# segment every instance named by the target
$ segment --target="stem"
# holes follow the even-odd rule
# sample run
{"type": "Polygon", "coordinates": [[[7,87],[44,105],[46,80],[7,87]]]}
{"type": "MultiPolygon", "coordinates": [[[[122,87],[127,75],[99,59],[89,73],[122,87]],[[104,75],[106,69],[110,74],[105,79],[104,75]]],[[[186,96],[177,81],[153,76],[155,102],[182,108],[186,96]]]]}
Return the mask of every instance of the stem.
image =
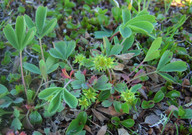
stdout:
{"type": "Polygon", "coordinates": [[[43,50],[41,40],[41,38],[39,38],[39,42],[41,51],[42,58],[44,61],[45,63],[45,60],[43,50]]]}
{"type": "Polygon", "coordinates": [[[138,76],[130,80],[125,84],[127,84],[133,81],[134,80],[141,78],[139,77],[147,76],[151,74],[153,74],[157,72],[158,71],[152,71],[154,72],[149,72],[149,73],[138,76]]]}
{"type": "Polygon", "coordinates": [[[143,60],[130,74],[127,76],[129,77],[141,66],[144,62],[143,60]]]}
{"type": "Polygon", "coordinates": [[[24,88],[26,96],[27,98],[27,91],[25,82],[24,77],[23,69],[22,60],[22,51],[20,51],[20,65],[21,71],[22,81],[24,88]]]}
{"type": "Polygon", "coordinates": [[[62,88],[66,88],[68,85],[70,83],[75,80],[71,79],[65,84],[66,85],[62,88]]]}
{"type": "Polygon", "coordinates": [[[114,33],[109,40],[111,41],[112,40],[114,36],[118,35],[120,32],[119,31],[115,33],[114,33]]]}
{"type": "Polygon", "coordinates": [[[35,94],[35,95],[32,100],[34,101],[39,92],[43,82],[43,79],[42,79],[40,84],[35,94]]]}
{"type": "Polygon", "coordinates": [[[109,69],[107,67],[107,71],[106,69],[109,79],[110,83],[112,80],[111,73],[109,69]]]}
{"type": "Polygon", "coordinates": [[[67,64],[70,66],[71,70],[73,70],[73,68],[69,61],[66,59],[67,64]]]}

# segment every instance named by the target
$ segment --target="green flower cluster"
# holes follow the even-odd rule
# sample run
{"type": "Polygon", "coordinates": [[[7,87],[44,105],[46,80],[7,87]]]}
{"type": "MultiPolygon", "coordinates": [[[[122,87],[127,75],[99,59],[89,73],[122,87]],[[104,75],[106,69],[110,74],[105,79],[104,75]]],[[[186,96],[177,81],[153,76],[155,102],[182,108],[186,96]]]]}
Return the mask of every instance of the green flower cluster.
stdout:
{"type": "Polygon", "coordinates": [[[132,91],[128,89],[126,91],[121,93],[121,97],[122,97],[124,101],[130,104],[131,104],[136,100],[135,93],[134,92],[130,92],[132,91]]]}
{"type": "Polygon", "coordinates": [[[93,59],[94,65],[96,70],[100,71],[104,70],[105,72],[106,69],[110,69],[114,67],[115,63],[114,62],[115,59],[113,58],[101,55],[96,55],[93,59]]]}
{"type": "Polygon", "coordinates": [[[90,106],[92,102],[95,102],[96,96],[97,94],[94,89],[90,88],[88,89],[84,89],[83,91],[83,95],[79,100],[79,105],[80,105],[82,110],[85,109],[86,109],[90,106]]]}

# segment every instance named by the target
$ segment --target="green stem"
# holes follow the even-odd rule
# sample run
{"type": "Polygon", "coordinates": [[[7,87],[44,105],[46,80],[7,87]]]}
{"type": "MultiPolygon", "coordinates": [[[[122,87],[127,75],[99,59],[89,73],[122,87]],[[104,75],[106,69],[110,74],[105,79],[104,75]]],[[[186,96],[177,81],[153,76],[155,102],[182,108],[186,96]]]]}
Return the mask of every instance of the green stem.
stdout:
{"type": "Polygon", "coordinates": [[[133,81],[134,80],[141,78],[139,77],[147,76],[158,72],[156,71],[152,71],[154,72],[150,72],[136,77],[128,81],[127,84],[133,81]]]}
{"type": "Polygon", "coordinates": [[[43,49],[41,41],[41,38],[39,38],[39,42],[41,51],[42,58],[44,61],[45,63],[44,52],[43,54],[43,49]]]}
{"type": "Polygon", "coordinates": [[[23,69],[22,60],[22,51],[20,51],[20,66],[21,70],[22,82],[24,87],[26,98],[27,96],[27,91],[25,82],[24,77],[23,69]]]}

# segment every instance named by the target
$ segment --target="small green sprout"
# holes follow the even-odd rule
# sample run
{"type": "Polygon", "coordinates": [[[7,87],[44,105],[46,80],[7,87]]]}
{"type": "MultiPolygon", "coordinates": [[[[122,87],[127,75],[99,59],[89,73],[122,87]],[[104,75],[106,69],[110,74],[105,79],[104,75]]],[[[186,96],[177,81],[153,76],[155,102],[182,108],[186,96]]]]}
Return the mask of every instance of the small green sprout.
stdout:
{"type": "Polygon", "coordinates": [[[82,96],[80,100],[79,98],[79,105],[81,106],[81,110],[89,108],[87,107],[90,106],[91,103],[90,102],[85,96],[82,96]]]}
{"type": "Polygon", "coordinates": [[[101,55],[96,55],[93,59],[93,60],[95,67],[96,70],[100,71],[104,70],[105,71],[107,69],[113,68],[115,64],[114,60],[116,59],[109,57],[101,55]]]}
{"type": "Polygon", "coordinates": [[[130,91],[128,88],[126,91],[121,93],[121,98],[122,96],[123,100],[130,104],[131,104],[136,100],[135,93],[130,91]]]}

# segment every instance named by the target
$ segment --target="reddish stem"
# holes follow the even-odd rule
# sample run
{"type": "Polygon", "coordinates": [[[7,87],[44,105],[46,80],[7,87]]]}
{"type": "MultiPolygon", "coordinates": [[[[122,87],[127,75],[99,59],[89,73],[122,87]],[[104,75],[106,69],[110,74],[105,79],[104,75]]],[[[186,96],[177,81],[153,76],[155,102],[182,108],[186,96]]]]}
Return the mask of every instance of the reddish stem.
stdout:
{"type": "Polygon", "coordinates": [[[130,74],[127,76],[129,77],[141,66],[144,62],[143,60],[130,74]]]}
{"type": "Polygon", "coordinates": [[[118,35],[120,32],[119,31],[115,33],[114,33],[109,40],[111,41],[112,40],[114,36],[118,35]]]}

